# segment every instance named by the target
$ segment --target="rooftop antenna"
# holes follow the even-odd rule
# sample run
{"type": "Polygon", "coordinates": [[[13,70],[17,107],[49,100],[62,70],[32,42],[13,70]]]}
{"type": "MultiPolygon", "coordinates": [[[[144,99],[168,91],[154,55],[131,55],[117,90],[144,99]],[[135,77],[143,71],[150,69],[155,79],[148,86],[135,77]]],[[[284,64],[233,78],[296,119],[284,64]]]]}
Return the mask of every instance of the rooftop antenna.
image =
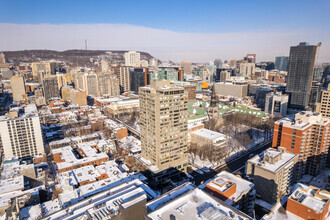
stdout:
{"type": "Polygon", "coordinates": [[[85,50],[89,50],[87,48],[87,40],[85,38],[85,50]]]}

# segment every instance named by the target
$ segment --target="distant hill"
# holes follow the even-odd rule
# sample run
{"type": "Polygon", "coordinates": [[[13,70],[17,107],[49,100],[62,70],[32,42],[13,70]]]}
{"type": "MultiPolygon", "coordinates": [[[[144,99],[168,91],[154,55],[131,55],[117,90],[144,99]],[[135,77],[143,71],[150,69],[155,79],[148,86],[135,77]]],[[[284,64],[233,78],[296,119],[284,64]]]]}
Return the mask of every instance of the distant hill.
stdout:
{"type": "MultiPolygon", "coordinates": [[[[3,51],[7,63],[12,63],[17,65],[22,62],[26,62],[28,63],[40,61],[42,60],[49,61],[53,60],[60,61],[71,67],[79,66],[88,67],[96,67],[97,62],[103,60],[108,60],[111,64],[120,63],[124,63],[124,56],[123,56],[126,51],[97,50],[68,50],[64,51],[42,50],[24,50],[20,51],[3,51]]],[[[141,59],[149,60],[154,57],[148,53],[139,51],[141,54],[141,59]]]]}

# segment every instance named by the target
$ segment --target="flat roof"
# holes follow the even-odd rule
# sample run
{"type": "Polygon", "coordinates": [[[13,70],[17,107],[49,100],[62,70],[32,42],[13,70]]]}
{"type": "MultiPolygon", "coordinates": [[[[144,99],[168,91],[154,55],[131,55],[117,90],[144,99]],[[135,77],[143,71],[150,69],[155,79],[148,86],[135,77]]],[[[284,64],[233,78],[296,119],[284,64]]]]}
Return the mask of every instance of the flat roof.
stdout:
{"type": "Polygon", "coordinates": [[[204,128],[190,133],[196,135],[197,135],[202,137],[213,141],[216,140],[226,140],[226,136],[223,134],[218,132],[212,131],[204,128]]]}
{"type": "Polygon", "coordinates": [[[269,148],[260,154],[262,154],[262,158],[258,155],[255,156],[248,160],[248,161],[253,163],[257,165],[259,167],[261,167],[269,171],[274,172],[278,171],[281,168],[286,165],[293,163],[294,158],[297,157],[298,157],[298,155],[290,152],[285,152],[281,153],[281,159],[276,162],[277,163],[272,164],[268,162],[263,160],[263,158],[265,154],[269,154],[274,155],[272,154],[277,154],[278,151],[275,149],[269,148]],[[276,152],[271,152],[274,151],[276,152]]]}
{"type": "MultiPolygon", "coordinates": [[[[197,219],[238,219],[253,219],[234,208],[227,205],[221,201],[215,199],[207,194],[201,190],[190,185],[184,185],[183,188],[188,187],[186,191],[179,195],[178,196],[174,195],[166,201],[161,202],[164,197],[159,198],[159,206],[150,213],[146,216],[151,219],[169,219],[172,215],[176,220],[197,219]]],[[[151,203],[147,203],[147,207],[151,204],[155,205],[154,201],[149,202],[151,203]]],[[[172,191],[168,194],[172,195],[176,191],[172,191]]],[[[178,189],[182,190],[182,187],[178,189]]]]}

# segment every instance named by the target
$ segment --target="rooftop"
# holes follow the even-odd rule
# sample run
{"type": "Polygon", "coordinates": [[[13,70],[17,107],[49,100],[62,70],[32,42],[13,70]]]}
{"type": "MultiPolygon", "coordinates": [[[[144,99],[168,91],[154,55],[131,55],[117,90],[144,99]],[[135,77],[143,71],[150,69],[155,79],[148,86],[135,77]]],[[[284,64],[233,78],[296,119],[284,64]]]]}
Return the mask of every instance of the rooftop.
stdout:
{"type": "Polygon", "coordinates": [[[146,215],[150,219],[158,220],[163,219],[167,219],[174,218],[178,220],[193,219],[209,219],[213,220],[220,219],[251,219],[250,217],[234,208],[227,205],[221,201],[215,199],[207,194],[201,190],[190,184],[186,184],[186,185],[179,187],[173,191],[171,191],[159,198],[147,203],[147,209],[153,211],[146,215]],[[180,191],[180,193],[176,193],[176,191],[180,191]]]}
{"type": "Polygon", "coordinates": [[[215,181],[215,183],[219,184],[219,180],[221,180],[225,182],[228,182],[229,181],[236,184],[236,192],[225,201],[226,203],[230,205],[234,202],[238,201],[240,199],[251,190],[254,188],[254,184],[248,181],[243,179],[240,177],[230,173],[226,171],[223,171],[217,175],[219,177],[217,177],[212,181],[209,183],[213,183],[211,182],[215,181]]]}
{"type": "Polygon", "coordinates": [[[191,133],[192,134],[197,135],[212,141],[217,141],[226,140],[226,136],[224,134],[217,132],[213,131],[203,128],[204,129],[200,129],[191,133]]]}
{"type": "Polygon", "coordinates": [[[257,155],[247,161],[256,164],[256,166],[261,167],[266,170],[273,172],[276,172],[283,167],[292,163],[294,163],[294,159],[299,156],[298,155],[288,152],[280,152],[277,150],[272,148],[268,148],[268,149],[261,153],[262,154],[257,155]],[[275,158],[274,160],[272,159],[275,158]]]}

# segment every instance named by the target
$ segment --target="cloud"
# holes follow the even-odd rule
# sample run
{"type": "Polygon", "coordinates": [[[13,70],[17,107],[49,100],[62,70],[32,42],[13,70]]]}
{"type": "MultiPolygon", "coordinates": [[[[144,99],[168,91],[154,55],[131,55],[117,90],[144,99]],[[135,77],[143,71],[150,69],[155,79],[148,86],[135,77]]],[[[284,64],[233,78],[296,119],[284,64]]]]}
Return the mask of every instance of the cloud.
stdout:
{"type": "Polygon", "coordinates": [[[295,32],[268,30],[256,32],[214,33],[183,33],[137,26],[121,24],[62,24],[58,25],[48,24],[16,24],[0,23],[0,50],[45,49],[59,50],[76,49],[84,49],[85,38],[88,43],[88,49],[131,50],[145,51],[162,60],[169,60],[177,61],[188,60],[196,62],[205,62],[219,58],[224,60],[239,59],[248,53],[256,53],[258,61],[273,61],[275,56],[289,55],[290,46],[295,45],[302,41],[308,41],[316,45],[320,40],[323,44],[318,57],[318,62],[330,61],[330,50],[329,31],[303,31],[295,32]]]}

